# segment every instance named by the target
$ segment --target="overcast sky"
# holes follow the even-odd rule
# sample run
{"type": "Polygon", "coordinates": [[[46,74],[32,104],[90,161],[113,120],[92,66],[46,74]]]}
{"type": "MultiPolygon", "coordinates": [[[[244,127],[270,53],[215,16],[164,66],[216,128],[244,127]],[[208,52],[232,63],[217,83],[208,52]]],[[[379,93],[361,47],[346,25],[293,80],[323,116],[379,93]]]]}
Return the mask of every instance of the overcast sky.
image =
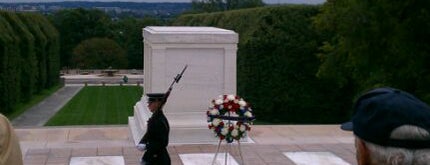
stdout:
{"type": "MultiPolygon", "coordinates": [[[[130,2],[191,2],[191,0],[0,0],[0,2],[5,2],[9,3],[16,2],[52,2],[71,1],[98,1],[109,2],[113,1],[130,2]]],[[[316,4],[325,2],[325,0],[262,0],[266,3],[274,4],[281,3],[287,3],[300,4],[304,3],[309,4],[316,4]]]]}

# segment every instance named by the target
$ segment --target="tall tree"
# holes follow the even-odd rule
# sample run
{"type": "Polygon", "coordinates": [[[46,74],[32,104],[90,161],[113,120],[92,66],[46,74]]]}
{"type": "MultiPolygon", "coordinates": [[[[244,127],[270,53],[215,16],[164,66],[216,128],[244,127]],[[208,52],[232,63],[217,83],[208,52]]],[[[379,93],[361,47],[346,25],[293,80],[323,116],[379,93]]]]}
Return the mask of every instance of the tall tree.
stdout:
{"type": "Polygon", "coordinates": [[[320,56],[324,63],[320,66],[318,76],[326,78],[332,78],[337,82],[339,86],[346,86],[351,83],[357,84],[356,89],[360,91],[379,86],[391,86],[403,89],[419,95],[428,102],[430,101],[430,80],[430,1],[426,0],[396,1],[386,0],[370,1],[372,0],[329,0],[322,6],[322,13],[315,18],[315,24],[320,30],[335,36],[330,40],[320,49],[324,51],[320,56]]]}
{"type": "Polygon", "coordinates": [[[140,19],[130,17],[126,17],[128,18],[123,18],[113,23],[113,28],[112,28],[114,36],[113,38],[119,45],[125,49],[127,55],[128,63],[128,69],[143,69],[143,46],[142,29],[147,26],[152,25],[150,26],[161,25],[161,23],[159,20],[147,17],[140,19]]]}
{"type": "Polygon", "coordinates": [[[74,67],[74,65],[71,60],[73,48],[79,43],[84,40],[95,37],[107,37],[112,35],[110,28],[111,22],[110,18],[106,14],[99,10],[87,10],[80,8],[77,9],[61,10],[50,17],[54,25],[58,30],[60,34],[61,53],[61,66],[63,67],[67,66],[74,67]]]}
{"type": "Polygon", "coordinates": [[[123,69],[127,67],[127,60],[125,55],[125,51],[114,41],[110,39],[104,38],[91,38],[83,41],[78,45],[74,48],[73,53],[74,55],[72,59],[76,63],[79,68],[84,69],[95,69],[106,68],[110,67],[123,69]]]}

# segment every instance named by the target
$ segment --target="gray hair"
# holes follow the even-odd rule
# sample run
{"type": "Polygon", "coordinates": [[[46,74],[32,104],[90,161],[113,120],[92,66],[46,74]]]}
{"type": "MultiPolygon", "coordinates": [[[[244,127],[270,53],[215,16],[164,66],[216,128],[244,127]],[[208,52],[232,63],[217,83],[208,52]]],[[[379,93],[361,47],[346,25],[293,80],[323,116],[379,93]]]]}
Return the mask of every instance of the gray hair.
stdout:
{"type": "MultiPolygon", "coordinates": [[[[425,165],[429,164],[430,160],[430,149],[424,149],[416,150],[401,148],[389,147],[385,147],[362,140],[368,148],[370,157],[370,161],[372,165],[425,165]]],[[[390,136],[390,138],[394,139],[403,140],[407,139],[412,140],[410,139],[417,140],[430,140],[430,133],[427,131],[419,127],[410,125],[404,125],[393,130],[390,136]]]]}

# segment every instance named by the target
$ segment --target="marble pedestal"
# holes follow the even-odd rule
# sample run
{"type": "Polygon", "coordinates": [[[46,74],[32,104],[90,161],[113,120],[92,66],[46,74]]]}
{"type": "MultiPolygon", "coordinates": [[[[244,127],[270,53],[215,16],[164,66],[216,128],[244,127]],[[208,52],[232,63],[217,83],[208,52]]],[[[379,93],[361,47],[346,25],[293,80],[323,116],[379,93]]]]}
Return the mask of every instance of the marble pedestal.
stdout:
{"type": "MultiPolygon", "coordinates": [[[[172,143],[187,143],[191,139],[196,143],[217,143],[217,140],[212,133],[207,127],[206,112],[211,100],[222,94],[236,94],[236,57],[238,38],[238,34],[233,31],[211,27],[160,27],[150,26],[143,29],[144,45],[144,93],[159,93],[166,92],[174,77],[188,64],[188,67],[179,83],[174,85],[173,90],[164,108],[164,111],[169,121],[171,128],[170,138],[172,143]],[[188,131],[188,135],[183,133],[188,131]]],[[[134,107],[134,116],[129,118],[129,125],[132,132],[136,145],[144,133],[146,128],[146,122],[151,115],[146,106],[146,99],[144,94],[141,100],[134,107]]]]}

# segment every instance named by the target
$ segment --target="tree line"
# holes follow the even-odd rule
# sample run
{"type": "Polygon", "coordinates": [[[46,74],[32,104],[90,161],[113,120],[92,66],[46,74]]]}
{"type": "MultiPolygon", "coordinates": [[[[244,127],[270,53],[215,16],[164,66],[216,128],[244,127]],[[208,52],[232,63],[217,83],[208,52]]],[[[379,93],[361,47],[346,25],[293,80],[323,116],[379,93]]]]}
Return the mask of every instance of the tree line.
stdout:
{"type": "Polygon", "coordinates": [[[194,14],[184,15],[175,20],[174,25],[204,26],[212,26],[234,30],[239,33],[240,37],[238,55],[238,94],[251,103],[258,119],[269,122],[290,123],[338,123],[348,120],[352,113],[352,106],[354,99],[358,97],[360,93],[375,87],[388,86],[405,90],[430,103],[430,66],[430,1],[423,0],[394,2],[387,0],[373,1],[351,0],[328,0],[325,4],[318,6],[290,5],[202,14],[194,14]]]}
{"type": "MultiPolygon", "coordinates": [[[[113,19],[103,12],[99,10],[91,10],[80,8],[74,9],[62,10],[49,16],[49,19],[58,30],[60,34],[61,52],[61,68],[68,68],[91,69],[101,69],[109,67],[125,69],[139,69],[143,68],[142,43],[143,39],[141,34],[142,30],[145,26],[169,25],[170,21],[151,17],[137,18],[131,17],[127,17],[119,19],[113,19]]],[[[261,0],[193,0],[191,13],[213,12],[245,8],[250,8],[264,5],[261,0]]]]}
{"type": "Polygon", "coordinates": [[[18,103],[26,102],[30,100],[34,94],[58,84],[59,80],[59,36],[58,32],[44,16],[38,14],[16,13],[4,12],[0,11],[0,106],[0,113],[10,114],[18,103]]]}
{"type": "Polygon", "coordinates": [[[142,43],[142,36],[141,32],[143,27],[150,25],[163,25],[163,21],[149,17],[139,18],[128,17],[120,19],[112,19],[106,14],[99,10],[88,10],[79,8],[75,9],[62,10],[48,17],[51,22],[58,30],[60,34],[61,51],[61,68],[68,68],[91,69],[104,69],[110,66],[117,69],[138,69],[143,68],[142,43]]]}
{"type": "Polygon", "coordinates": [[[260,7],[265,5],[262,0],[192,0],[192,10],[189,12],[193,13],[212,12],[224,11],[238,9],[251,8],[260,7]]]}

